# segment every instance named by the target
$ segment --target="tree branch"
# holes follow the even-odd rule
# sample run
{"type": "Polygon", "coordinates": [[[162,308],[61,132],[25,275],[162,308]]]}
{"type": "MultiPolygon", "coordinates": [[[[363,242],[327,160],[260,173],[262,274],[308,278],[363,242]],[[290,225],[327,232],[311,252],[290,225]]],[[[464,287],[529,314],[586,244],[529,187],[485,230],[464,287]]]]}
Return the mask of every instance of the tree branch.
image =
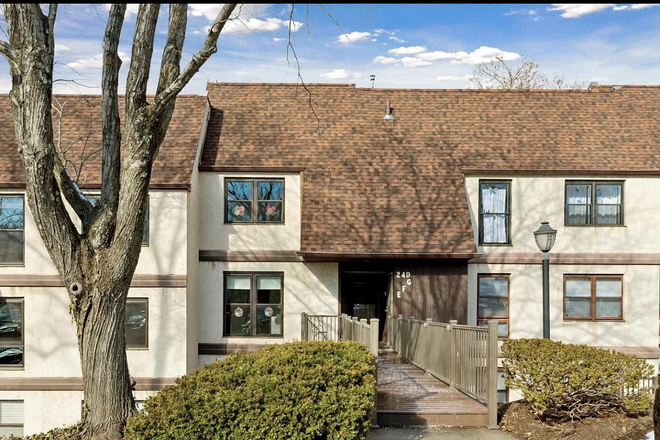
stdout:
{"type": "Polygon", "coordinates": [[[131,60],[127,79],[126,92],[126,121],[132,121],[138,110],[146,106],[146,97],[149,74],[152,57],[155,34],[160,5],[156,4],[141,4],[138,12],[133,40],[131,60]]]}
{"type": "Polygon", "coordinates": [[[215,20],[209,31],[209,33],[202,48],[193,56],[191,60],[180,75],[168,85],[159,92],[153,102],[153,114],[158,115],[162,110],[164,106],[177,96],[208,59],[209,57],[217,51],[217,41],[222,30],[225,24],[229,19],[237,4],[225,4],[215,20]]]}

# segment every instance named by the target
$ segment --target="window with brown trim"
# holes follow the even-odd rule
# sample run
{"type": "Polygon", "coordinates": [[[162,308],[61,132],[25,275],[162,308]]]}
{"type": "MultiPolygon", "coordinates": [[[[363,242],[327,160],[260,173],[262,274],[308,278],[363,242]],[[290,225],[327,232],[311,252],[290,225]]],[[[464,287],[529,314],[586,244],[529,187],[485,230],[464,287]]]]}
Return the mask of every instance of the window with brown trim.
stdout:
{"type": "Polygon", "coordinates": [[[282,336],[283,290],[283,273],[255,273],[236,272],[224,274],[224,305],[225,309],[224,330],[224,336],[282,336]]]}
{"type": "Polygon", "coordinates": [[[284,179],[225,179],[225,223],[282,223],[284,219],[284,179]]]}
{"type": "Polygon", "coordinates": [[[510,182],[506,181],[480,181],[479,200],[479,244],[510,244],[510,182]]]}
{"type": "Polygon", "coordinates": [[[23,326],[24,318],[24,302],[23,298],[0,298],[0,366],[5,367],[14,367],[23,366],[24,362],[24,330],[23,326]]]}
{"type": "Polygon", "coordinates": [[[482,326],[488,326],[488,320],[495,319],[499,321],[498,326],[498,337],[508,337],[509,333],[509,275],[501,275],[479,274],[477,290],[478,296],[478,306],[477,325],[482,326]]]}
{"type": "Polygon", "coordinates": [[[126,305],[124,323],[126,346],[128,348],[148,348],[148,299],[144,298],[127,298],[126,305]]]}
{"type": "Polygon", "coordinates": [[[0,198],[0,265],[20,265],[24,264],[24,244],[25,240],[24,233],[24,197],[21,195],[2,195],[0,198]]]}
{"type": "MultiPolygon", "coordinates": [[[[147,195],[146,209],[144,221],[143,225],[142,246],[149,246],[149,229],[150,205],[149,200],[151,199],[147,195]]],[[[96,204],[99,199],[100,201],[101,195],[97,193],[96,194],[86,195],[87,198],[93,206],[96,204]]]]}
{"type": "Polygon", "coordinates": [[[623,320],[622,308],[623,294],[622,290],[623,284],[621,275],[564,275],[564,319],[569,320],[623,320]]]}
{"type": "Polygon", "coordinates": [[[623,225],[623,183],[610,181],[593,182],[575,181],[567,181],[565,189],[565,226],[600,226],[623,225]]]}

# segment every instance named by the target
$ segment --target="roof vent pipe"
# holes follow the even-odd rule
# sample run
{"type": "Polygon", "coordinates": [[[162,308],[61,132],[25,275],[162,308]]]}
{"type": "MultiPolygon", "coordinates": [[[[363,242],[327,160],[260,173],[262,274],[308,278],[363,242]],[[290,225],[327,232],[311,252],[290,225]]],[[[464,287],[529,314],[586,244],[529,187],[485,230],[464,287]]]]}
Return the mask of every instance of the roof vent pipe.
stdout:
{"type": "Polygon", "coordinates": [[[386,109],[386,113],[384,117],[384,120],[393,120],[394,118],[392,114],[394,110],[394,109],[390,107],[390,102],[391,101],[387,100],[386,109]]]}

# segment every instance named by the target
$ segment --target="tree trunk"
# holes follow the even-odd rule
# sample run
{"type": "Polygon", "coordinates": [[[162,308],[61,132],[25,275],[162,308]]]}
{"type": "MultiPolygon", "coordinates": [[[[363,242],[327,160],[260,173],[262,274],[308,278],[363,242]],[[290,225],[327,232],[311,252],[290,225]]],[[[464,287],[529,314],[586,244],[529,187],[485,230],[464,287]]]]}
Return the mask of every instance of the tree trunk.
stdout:
{"type": "Polygon", "coordinates": [[[134,412],[134,402],[126,355],[124,325],[125,297],[126,292],[118,292],[119,288],[113,283],[104,279],[96,281],[94,285],[83,288],[83,296],[85,290],[89,289],[87,307],[74,317],[77,324],[79,346],[84,387],[84,400],[82,426],[85,438],[102,439],[122,439],[126,418],[134,412]]]}

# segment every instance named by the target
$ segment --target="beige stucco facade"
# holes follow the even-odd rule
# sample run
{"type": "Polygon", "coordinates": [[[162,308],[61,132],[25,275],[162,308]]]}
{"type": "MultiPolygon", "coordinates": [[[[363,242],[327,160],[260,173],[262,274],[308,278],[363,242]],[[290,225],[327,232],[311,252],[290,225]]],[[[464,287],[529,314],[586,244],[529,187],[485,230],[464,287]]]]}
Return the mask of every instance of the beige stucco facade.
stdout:
{"type": "Polygon", "coordinates": [[[509,274],[509,336],[513,338],[529,338],[542,337],[543,326],[541,253],[536,246],[533,232],[538,229],[541,221],[548,221],[551,227],[557,230],[556,241],[550,253],[549,284],[550,308],[550,334],[552,339],[570,343],[623,348],[630,347],[658,348],[658,332],[660,269],[657,258],[647,258],[660,250],[660,236],[648,232],[648,226],[654,224],[654,211],[648,207],[648,195],[657,193],[660,188],[660,179],[631,176],[606,179],[588,176],[482,177],[468,176],[465,181],[475,238],[478,244],[479,216],[479,180],[510,181],[510,245],[478,246],[482,258],[470,262],[468,289],[469,303],[468,316],[470,325],[477,321],[477,274],[509,274]],[[623,182],[623,226],[564,226],[565,181],[604,181],[623,182]],[[622,277],[622,319],[610,321],[569,320],[564,318],[564,275],[618,275],[622,277]]]}

